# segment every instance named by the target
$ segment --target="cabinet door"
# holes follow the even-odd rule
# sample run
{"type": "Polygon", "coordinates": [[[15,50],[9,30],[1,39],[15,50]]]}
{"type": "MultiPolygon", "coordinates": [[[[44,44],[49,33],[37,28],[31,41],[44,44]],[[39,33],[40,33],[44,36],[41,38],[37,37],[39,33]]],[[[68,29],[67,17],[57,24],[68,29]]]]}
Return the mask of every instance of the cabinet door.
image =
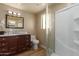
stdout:
{"type": "Polygon", "coordinates": [[[19,35],[21,36],[17,36],[19,37],[18,40],[18,49],[19,51],[23,50],[27,50],[30,46],[29,47],[30,43],[30,36],[26,35],[19,35]]]}
{"type": "Polygon", "coordinates": [[[26,35],[25,37],[25,41],[26,43],[27,49],[31,48],[31,36],[30,35],[26,35]]]}
{"type": "Polygon", "coordinates": [[[21,51],[25,49],[25,43],[24,38],[25,40],[24,36],[20,36],[22,35],[18,36],[18,40],[17,38],[18,42],[17,40],[18,47],[18,51],[21,51]]]}
{"type": "Polygon", "coordinates": [[[0,51],[1,53],[2,43],[2,39],[4,38],[0,37],[0,51]]]}
{"type": "Polygon", "coordinates": [[[12,36],[8,37],[9,41],[8,40],[9,46],[9,51],[16,51],[17,49],[17,37],[15,36],[12,36]]]}
{"type": "Polygon", "coordinates": [[[1,45],[2,41],[2,38],[0,36],[0,54],[2,51],[1,52],[2,48],[1,50],[2,47],[2,43],[1,45]]]}
{"type": "Polygon", "coordinates": [[[0,37],[0,55],[1,55],[8,52],[8,47],[6,43],[3,41],[5,40],[4,37],[0,37]]]}
{"type": "Polygon", "coordinates": [[[7,43],[7,46],[5,47],[8,47],[8,52],[13,53],[15,53],[17,49],[17,40],[15,36],[11,36],[7,37],[3,37],[6,39],[2,42],[7,43]]]}

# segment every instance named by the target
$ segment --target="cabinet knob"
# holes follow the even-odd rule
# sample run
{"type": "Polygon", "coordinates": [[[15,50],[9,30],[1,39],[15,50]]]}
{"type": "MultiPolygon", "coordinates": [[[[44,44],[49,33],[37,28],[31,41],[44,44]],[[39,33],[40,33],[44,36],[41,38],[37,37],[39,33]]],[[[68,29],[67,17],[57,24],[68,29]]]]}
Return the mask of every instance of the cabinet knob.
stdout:
{"type": "Polygon", "coordinates": [[[3,40],[5,40],[4,37],[3,40]]]}
{"type": "Polygon", "coordinates": [[[2,46],[5,46],[7,44],[3,43],[2,42],[2,46]]]}

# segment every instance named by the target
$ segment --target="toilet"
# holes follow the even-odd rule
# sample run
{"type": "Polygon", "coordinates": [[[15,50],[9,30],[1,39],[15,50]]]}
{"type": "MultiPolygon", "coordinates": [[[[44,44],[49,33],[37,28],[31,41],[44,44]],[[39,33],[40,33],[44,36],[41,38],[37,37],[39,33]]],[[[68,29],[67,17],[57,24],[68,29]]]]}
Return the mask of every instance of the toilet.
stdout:
{"type": "Polygon", "coordinates": [[[38,49],[39,40],[37,40],[35,35],[31,35],[31,40],[33,44],[33,48],[35,49],[38,49]]]}

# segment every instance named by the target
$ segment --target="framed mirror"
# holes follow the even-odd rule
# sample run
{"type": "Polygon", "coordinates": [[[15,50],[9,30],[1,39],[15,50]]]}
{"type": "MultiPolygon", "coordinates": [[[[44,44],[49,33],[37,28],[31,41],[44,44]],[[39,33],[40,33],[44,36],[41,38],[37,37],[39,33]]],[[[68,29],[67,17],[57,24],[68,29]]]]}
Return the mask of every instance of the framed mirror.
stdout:
{"type": "Polygon", "coordinates": [[[10,15],[6,15],[6,25],[5,23],[6,27],[6,28],[10,28],[19,29],[23,29],[24,27],[24,18],[23,17],[19,17],[10,15]]]}

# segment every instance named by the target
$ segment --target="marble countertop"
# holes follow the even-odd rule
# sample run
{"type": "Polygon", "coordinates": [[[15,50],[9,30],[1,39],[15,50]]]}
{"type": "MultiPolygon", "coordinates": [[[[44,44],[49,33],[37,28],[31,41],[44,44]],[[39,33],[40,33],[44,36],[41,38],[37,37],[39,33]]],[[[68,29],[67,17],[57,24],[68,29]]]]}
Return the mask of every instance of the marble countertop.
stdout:
{"type": "Polygon", "coordinates": [[[0,37],[7,36],[11,36],[22,35],[28,34],[30,33],[26,33],[14,34],[10,34],[6,33],[2,35],[0,35],[0,37]]]}

